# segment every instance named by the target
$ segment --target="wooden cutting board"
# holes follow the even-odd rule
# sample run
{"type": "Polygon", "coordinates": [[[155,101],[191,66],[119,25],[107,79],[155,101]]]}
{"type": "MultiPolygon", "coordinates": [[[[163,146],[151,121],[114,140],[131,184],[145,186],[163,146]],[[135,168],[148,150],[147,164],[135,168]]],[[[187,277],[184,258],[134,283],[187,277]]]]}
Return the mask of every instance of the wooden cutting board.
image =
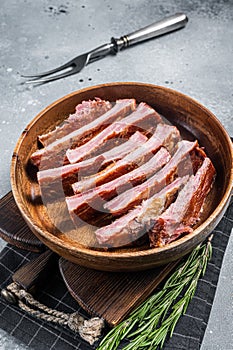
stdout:
{"type": "Polygon", "coordinates": [[[39,241],[26,224],[19,210],[18,209],[12,194],[12,192],[10,192],[0,199],[0,237],[9,243],[19,248],[24,249],[35,252],[41,252],[45,250],[44,244],[39,241]]]}
{"type": "Polygon", "coordinates": [[[162,267],[145,271],[131,272],[104,272],[86,268],[73,264],[62,258],[59,261],[60,270],[67,287],[70,293],[87,312],[92,315],[96,315],[104,318],[109,325],[114,326],[118,324],[137,306],[143,302],[176,265],[174,262],[162,267]]]}
{"type": "MultiPolygon", "coordinates": [[[[70,293],[81,306],[91,315],[103,317],[110,326],[115,326],[127,316],[132,310],[146,299],[164,279],[172,269],[176,266],[177,262],[173,262],[161,267],[145,271],[121,273],[111,272],[104,272],[86,268],[75,264],[68,261],[63,258],[59,258],[59,264],[60,272],[70,293]]],[[[43,252],[45,248],[43,244],[38,240],[30,230],[24,221],[15,203],[12,193],[10,192],[0,200],[0,237],[17,247],[31,251],[39,252],[43,252]]],[[[31,274],[33,279],[41,272],[38,266],[45,268],[44,264],[36,264],[37,268],[35,272],[35,262],[31,262],[31,274]]],[[[27,267],[30,272],[30,262],[27,267]]]]}

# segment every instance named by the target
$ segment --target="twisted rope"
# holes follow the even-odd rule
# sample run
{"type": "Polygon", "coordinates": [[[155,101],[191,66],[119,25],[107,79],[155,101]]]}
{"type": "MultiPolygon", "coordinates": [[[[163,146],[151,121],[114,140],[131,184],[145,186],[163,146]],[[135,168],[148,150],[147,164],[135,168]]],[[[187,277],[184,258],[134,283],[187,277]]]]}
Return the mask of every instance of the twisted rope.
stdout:
{"type": "Polygon", "coordinates": [[[99,338],[104,325],[103,319],[96,317],[92,318],[89,320],[85,320],[82,316],[77,313],[66,314],[66,313],[52,309],[34,299],[32,295],[21,288],[17,283],[13,282],[5,288],[17,297],[19,307],[26,312],[40,319],[58,324],[62,326],[67,326],[73,331],[79,333],[81,337],[85,340],[92,346],[99,338]]]}

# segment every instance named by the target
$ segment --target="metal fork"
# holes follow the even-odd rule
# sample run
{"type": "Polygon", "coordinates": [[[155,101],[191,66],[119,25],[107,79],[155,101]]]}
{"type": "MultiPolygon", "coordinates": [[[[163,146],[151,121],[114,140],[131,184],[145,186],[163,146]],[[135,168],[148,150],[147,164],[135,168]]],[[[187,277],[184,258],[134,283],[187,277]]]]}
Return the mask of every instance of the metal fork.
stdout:
{"type": "Polygon", "coordinates": [[[22,77],[32,79],[24,82],[28,84],[40,83],[44,83],[49,82],[69,76],[77,73],[81,71],[86,65],[104,57],[109,54],[115,54],[119,51],[130,46],[138,43],[173,31],[185,27],[188,21],[188,19],[186,15],[182,13],[177,13],[158,22],[152,24],[141,29],[131,33],[123,36],[118,39],[116,38],[111,38],[111,42],[100,46],[88,52],[82,54],[78,56],[66,63],[54,69],[45,72],[32,75],[22,75],[22,77]],[[62,71],[65,71],[59,74],[54,74],[62,71]]]}

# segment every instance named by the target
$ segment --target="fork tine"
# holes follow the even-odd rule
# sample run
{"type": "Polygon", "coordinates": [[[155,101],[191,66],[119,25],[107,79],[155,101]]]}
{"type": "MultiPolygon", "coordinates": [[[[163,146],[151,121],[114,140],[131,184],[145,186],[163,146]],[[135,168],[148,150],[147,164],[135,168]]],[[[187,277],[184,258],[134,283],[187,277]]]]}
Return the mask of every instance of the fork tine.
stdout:
{"type": "Polygon", "coordinates": [[[40,79],[34,79],[26,81],[25,84],[42,83],[44,83],[56,80],[72,75],[76,73],[76,70],[74,69],[72,69],[68,71],[63,73],[48,77],[37,77],[40,79]]]}
{"type": "Polygon", "coordinates": [[[66,63],[51,70],[36,74],[32,75],[21,75],[22,77],[27,78],[38,78],[50,75],[56,73],[65,69],[70,68],[69,72],[73,70],[74,70],[75,73],[77,73],[84,67],[84,63],[80,66],[76,64],[83,59],[87,62],[92,61],[91,55],[88,53],[84,53],[72,59],[66,63]]]}
{"type": "Polygon", "coordinates": [[[67,63],[55,68],[51,70],[36,74],[32,75],[20,75],[25,78],[30,78],[43,77],[48,75],[53,74],[62,70],[67,69],[65,68],[70,68],[70,70],[74,69],[71,67],[74,66],[74,62],[73,61],[75,60],[72,60],[68,62],[67,63]]]}
{"type": "Polygon", "coordinates": [[[75,74],[79,72],[84,68],[87,63],[92,61],[90,53],[85,53],[76,57],[64,64],[54,69],[34,75],[22,75],[22,77],[28,78],[33,80],[29,80],[25,82],[26,84],[35,83],[43,83],[52,81],[75,74]],[[65,69],[69,69],[70,70],[66,70],[64,73],[60,74],[53,75],[53,74],[64,70],[65,69]],[[46,77],[48,78],[43,78],[46,77]]]}

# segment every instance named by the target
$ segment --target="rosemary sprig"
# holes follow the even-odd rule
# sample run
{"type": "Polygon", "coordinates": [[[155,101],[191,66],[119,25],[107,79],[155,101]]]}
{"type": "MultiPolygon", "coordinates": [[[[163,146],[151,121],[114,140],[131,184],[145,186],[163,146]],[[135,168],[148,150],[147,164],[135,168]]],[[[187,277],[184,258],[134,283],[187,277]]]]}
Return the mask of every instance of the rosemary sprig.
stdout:
{"type": "Polygon", "coordinates": [[[130,343],[123,348],[125,350],[146,350],[155,349],[158,347],[162,347],[167,336],[172,336],[175,327],[180,317],[185,313],[190,302],[195,292],[199,278],[204,275],[208,262],[212,255],[211,236],[205,244],[197,246],[190,254],[178,267],[165,284],[161,290],[150,297],[143,303],[123,321],[109,332],[101,342],[97,350],[116,350],[123,339],[127,337],[131,339],[130,343]],[[184,289],[184,294],[174,305],[174,302],[181,294],[184,289]]]}

